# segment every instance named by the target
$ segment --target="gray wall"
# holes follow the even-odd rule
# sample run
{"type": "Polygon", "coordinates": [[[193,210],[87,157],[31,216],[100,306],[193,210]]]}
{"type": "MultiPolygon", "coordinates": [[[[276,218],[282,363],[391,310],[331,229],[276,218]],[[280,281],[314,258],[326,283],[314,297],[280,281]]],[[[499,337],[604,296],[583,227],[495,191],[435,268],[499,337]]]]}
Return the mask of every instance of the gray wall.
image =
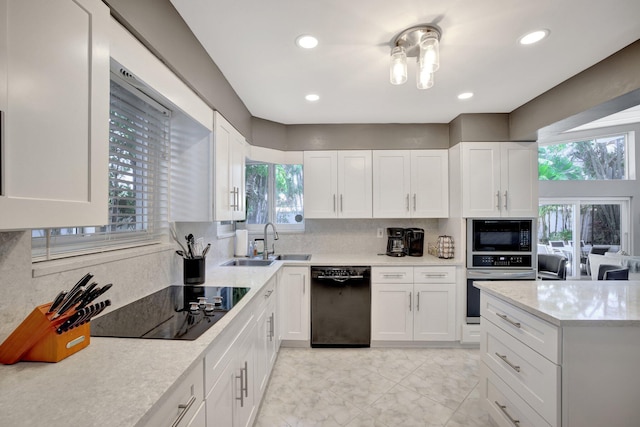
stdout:
{"type": "Polygon", "coordinates": [[[640,104],[640,41],[637,41],[602,61],[553,88],[513,111],[510,115],[510,135],[512,140],[537,140],[539,134],[542,138],[566,130],[624,109],[640,104]]]}

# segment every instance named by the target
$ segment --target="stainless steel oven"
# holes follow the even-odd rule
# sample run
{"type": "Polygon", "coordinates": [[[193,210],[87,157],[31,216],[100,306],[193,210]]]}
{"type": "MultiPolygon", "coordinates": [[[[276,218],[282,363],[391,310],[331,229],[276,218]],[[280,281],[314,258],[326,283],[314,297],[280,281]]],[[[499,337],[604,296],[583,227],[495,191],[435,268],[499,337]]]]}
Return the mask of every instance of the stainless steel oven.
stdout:
{"type": "Polygon", "coordinates": [[[535,269],[520,269],[516,270],[512,269],[467,269],[467,287],[466,324],[480,324],[480,290],[474,286],[474,282],[479,281],[507,281],[530,280],[536,280],[536,273],[535,269]]]}
{"type": "Polygon", "coordinates": [[[537,266],[535,244],[535,220],[531,218],[495,218],[491,219],[467,219],[467,308],[466,317],[467,323],[480,323],[480,291],[472,285],[476,281],[486,281],[501,280],[505,281],[524,280],[535,280],[537,266]]]}

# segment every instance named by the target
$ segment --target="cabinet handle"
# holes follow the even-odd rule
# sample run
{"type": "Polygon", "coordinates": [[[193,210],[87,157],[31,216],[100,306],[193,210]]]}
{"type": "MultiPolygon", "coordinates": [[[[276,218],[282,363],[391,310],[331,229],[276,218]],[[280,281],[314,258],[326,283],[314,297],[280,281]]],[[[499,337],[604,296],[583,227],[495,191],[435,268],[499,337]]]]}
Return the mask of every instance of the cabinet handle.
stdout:
{"type": "Polygon", "coordinates": [[[420,302],[420,293],[418,292],[416,296],[416,301],[417,299],[416,306],[416,311],[418,311],[421,309],[419,308],[420,302]]]}
{"type": "Polygon", "coordinates": [[[423,273],[423,276],[426,278],[443,278],[447,276],[447,274],[445,273],[423,273]]]}
{"type": "Polygon", "coordinates": [[[304,295],[306,292],[306,275],[303,275],[303,290],[302,294],[304,295]]]}
{"type": "Polygon", "coordinates": [[[500,208],[500,193],[498,190],[496,193],[497,202],[496,207],[498,211],[502,210],[500,208]]]}
{"type": "Polygon", "coordinates": [[[382,275],[384,276],[382,277],[387,278],[403,278],[405,275],[405,273],[386,273],[382,275]]]}
{"type": "Polygon", "coordinates": [[[417,199],[416,199],[417,197],[415,192],[413,195],[413,207],[414,213],[417,209],[417,199]]]}
{"type": "Polygon", "coordinates": [[[340,194],[340,212],[343,212],[343,196],[344,195],[340,194]]]}
{"type": "Polygon", "coordinates": [[[501,359],[514,370],[517,372],[520,372],[521,370],[520,366],[514,364],[508,360],[506,355],[501,355],[497,352],[495,352],[496,356],[497,356],[501,359]]]}
{"type": "Polygon", "coordinates": [[[240,406],[244,408],[244,396],[243,392],[245,387],[244,386],[244,377],[243,372],[244,368],[240,368],[240,375],[236,375],[236,379],[240,379],[240,397],[236,397],[236,400],[240,400],[240,406]]]}
{"type": "Polygon", "coordinates": [[[408,213],[410,210],[410,196],[408,193],[406,196],[406,209],[408,213]]]}
{"type": "Polygon", "coordinates": [[[518,328],[521,328],[521,324],[520,322],[516,322],[510,319],[509,319],[507,315],[498,313],[496,311],[496,315],[514,326],[518,328]]]}
{"type": "Polygon", "coordinates": [[[334,194],[333,197],[333,211],[336,212],[336,194],[334,194]]]}
{"type": "Polygon", "coordinates": [[[192,395],[189,400],[186,404],[179,404],[178,407],[181,411],[176,418],[172,424],[172,427],[177,427],[181,421],[187,413],[193,404],[196,400],[196,399],[195,395],[192,395]]]}
{"type": "Polygon", "coordinates": [[[273,341],[273,339],[275,335],[274,320],[275,320],[274,315],[276,314],[272,312],[271,316],[270,317],[270,341],[273,341]]]}
{"type": "Polygon", "coordinates": [[[248,397],[248,389],[249,385],[248,384],[248,361],[245,361],[244,371],[245,377],[245,387],[244,389],[245,397],[248,397]]]}
{"type": "Polygon", "coordinates": [[[412,311],[412,293],[409,293],[409,311],[412,311]]]}
{"type": "Polygon", "coordinates": [[[508,210],[507,199],[507,191],[505,191],[504,194],[504,208],[506,212],[508,210]]]}
{"type": "Polygon", "coordinates": [[[513,418],[512,417],[506,410],[506,405],[502,405],[497,401],[495,401],[495,403],[503,413],[509,420],[514,426],[519,427],[520,421],[513,418]]]}
{"type": "Polygon", "coordinates": [[[270,297],[270,296],[273,292],[273,290],[270,290],[266,292],[264,296],[265,298],[265,299],[270,297]]]}

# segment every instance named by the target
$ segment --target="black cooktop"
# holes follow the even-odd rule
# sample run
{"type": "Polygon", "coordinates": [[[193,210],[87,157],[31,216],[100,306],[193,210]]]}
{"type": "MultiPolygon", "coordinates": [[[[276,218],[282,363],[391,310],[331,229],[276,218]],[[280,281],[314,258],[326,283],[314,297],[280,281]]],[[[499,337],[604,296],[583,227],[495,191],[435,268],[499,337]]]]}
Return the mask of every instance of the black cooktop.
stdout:
{"type": "Polygon", "coordinates": [[[225,315],[248,292],[249,288],[197,286],[170,286],[166,288],[91,320],[90,325],[91,336],[154,339],[187,340],[194,340],[202,334],[225,315]]]}

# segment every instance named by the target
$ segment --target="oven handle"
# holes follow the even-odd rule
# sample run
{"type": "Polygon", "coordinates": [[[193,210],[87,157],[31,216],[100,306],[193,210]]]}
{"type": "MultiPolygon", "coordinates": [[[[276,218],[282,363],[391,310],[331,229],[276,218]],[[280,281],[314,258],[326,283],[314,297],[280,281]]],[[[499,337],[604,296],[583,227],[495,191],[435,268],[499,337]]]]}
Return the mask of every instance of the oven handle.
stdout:
{"type": "Polygon", "coordinates": [[[529,271],[517,272],[513,272],[479,271],[467,271],[467,278],[470,279],[512,279],[516,280],[520,279],[535,280],[536,278],[534,269],[529,271]]]}

